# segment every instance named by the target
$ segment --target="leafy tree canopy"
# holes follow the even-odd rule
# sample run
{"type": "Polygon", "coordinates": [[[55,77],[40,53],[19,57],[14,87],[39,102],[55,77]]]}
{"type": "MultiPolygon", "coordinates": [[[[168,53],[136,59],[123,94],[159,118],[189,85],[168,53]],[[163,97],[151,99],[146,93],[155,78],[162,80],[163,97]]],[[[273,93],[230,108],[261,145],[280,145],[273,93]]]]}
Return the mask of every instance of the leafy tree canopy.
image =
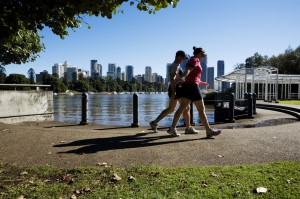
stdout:
{"type": "Polygon", "coordinates": [[[138,10],[149,12],[150,15],[163,8],[165,8],[172,4],[175,8],[179,0],[124,0],[1,0],[0,5],[0,65],[15,64],[20,64],[35,60],[40,52],[45,48],[41,41],[41,37],[39,34],[39,30],[41,30],[45,27],[49,27],[53,33],[59,36],[63,39],[68,33],[67,29],[69,28],[74,29],[79,27],[83,21],[83,17],[87,15],[92,16],[97,16],[110,19],[114,15],[123,11],[119,9],[122,4],[128,3],[132,6],[136,6],[138,10]]]}

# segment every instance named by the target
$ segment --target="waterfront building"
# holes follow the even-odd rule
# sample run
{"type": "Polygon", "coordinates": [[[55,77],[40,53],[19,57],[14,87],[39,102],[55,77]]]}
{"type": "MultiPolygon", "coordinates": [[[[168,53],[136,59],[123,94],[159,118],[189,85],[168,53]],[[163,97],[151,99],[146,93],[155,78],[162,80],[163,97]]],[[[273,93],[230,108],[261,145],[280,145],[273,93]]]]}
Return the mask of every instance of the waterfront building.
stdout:
{"type": "Polygon", "coordinates": [[[42,79],[43,81],[43,74],[45,73],[41,72],[38,74],[36,74],[36,83],[42,84],[43,83],[42,79]]]}
{"type": "Polygon", "coordinates": [[[67,68],[72,66],[69,62],[65,61],[63,65],[64,67],[64,73],[67,72],[67,68]]]}
{"type": "Polygon", "coordinates": [[[167,63],[166,66],[166,76],[165,81],[167,87],[170,82],[170,69],[171,63],[167,63]]]}
{"type": "Polygon", "coordinates": [[[201,61],[202,72],[201,77],[201,81],[206,82],[207,82],[207,53],[201,61]]]}
{"type": "Polygon", "coordinates": [[[76,67],[67,67],[67,70],[68,82],[72,82],[74,80],[78,80],[78,68],[76,67]]]}
{"type": "Polygon", "coordinates": [[[214,67],[208,67],[207,70],[207,83],[209,84],[208,89],[212,89],[213,91],[214,87],[214,80],[215,82],[214,77],[214,67]]]}
{"type": "Polygon", "coordinates": [[[117,79],[121,80],[121,67],[117,67],[117,73],[116,77],[117,79]]]}
{"type": "MultiPolygon", "coordinates": [[[[217,77],[222,76],[225,74],[225,64],[224,60],[218,60],[217,63],[217,77]]],[[[219,86],[218,90],[220,90],[224,91],[229,88],[230,88],[230,83],[228,82],[221,82],[221,84],[219,84],[219,86]]]]}
{"type": "Polygon", "coordinates": [[[84,70],[80,69],[78,69],[78,79],[79,77],[86,78],[89,76],[89,71],[84,70]]]}
{"type": "Polygon", "coordinates": [[[142,83],[143,83],[143,81],[144,79],[142,75],[136,75],[135,78],[137,82],[142,83]]]}
{"type": "Polygon", "coordinates": [[[99,62],[96,60],[91,60],[90,71],[91,69],[91,77],[95,79],[101,77],[102,77],[102,65],[97,63],[99,62]]]}
{"type": "Polygon", "coordinates": [[[127,81],[126,76],[126,72],[122,72],[121,75],[121,80],[126,81],[127,81]]]}
{"type": "Polygon", "coordinates": [[[152,78],[152,70],[151,66],[146,66],[145,69],[145,81],[147,82],[151,82],[152,78]]]}
{"type": "Polygon", "coordinates": [[[126,65],[126,81],[128,81],[129,82],[133,80],[134,74],[134,67],[132,65],[128,65],[127,67],[126,65]]]}
{"type": "Polygon", "coordinates": [[[64,66],[62,64],[58,63],[56,63],[56,65],[55,63],[53,67],[52,65],[52,75],[55,74],[57,74],[61,80],[62,77],[63,79],[64,73],[64,66]]]}
{"type": "Polygon", "coordinates": [[[151,82],[157,82],[157,80],[158,74],[156,73],[152,73],[151,78],[151,82]]]}
{"type": "Polygon", "coordinates": [[[116,71],[116,64],[110,63],[108,65],[108,69],[107,76],[110,76],[114,78],[112,79],[116,79],[117,76],[116,71]]]}

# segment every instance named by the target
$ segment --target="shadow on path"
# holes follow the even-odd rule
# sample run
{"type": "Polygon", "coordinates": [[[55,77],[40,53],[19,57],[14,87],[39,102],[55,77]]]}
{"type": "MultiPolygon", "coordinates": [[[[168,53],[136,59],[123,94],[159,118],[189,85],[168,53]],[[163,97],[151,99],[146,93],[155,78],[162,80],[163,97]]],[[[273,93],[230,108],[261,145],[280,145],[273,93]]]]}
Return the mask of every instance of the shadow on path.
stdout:
{"type": "Polygon", "coordinates": [[[87,139],[79,140],[68,143],[60,144],[52,146],[55,147],[74,147],[78,146],[80,148],[58,153],[62,154],[66,153],[81,154],[87,154],[96,153],[101,151],[118,150],[123,149],[138,148],[155,146],[160,145],[171,144],[185,142],[189,142],[197,140],[207,140],[207,138],[185,139],[180,138],[179,140],[175,138],[168,135],[162,136],[154,136],[148,137],[143,137],[150,134],[156,134],[152,133],[139,133],[135,135],[120,136],[116,137],[100,138],[87,139]],[[152,142],[159,140],[166,139],[169,138],[168,140],[156,142],[152,142]]]}

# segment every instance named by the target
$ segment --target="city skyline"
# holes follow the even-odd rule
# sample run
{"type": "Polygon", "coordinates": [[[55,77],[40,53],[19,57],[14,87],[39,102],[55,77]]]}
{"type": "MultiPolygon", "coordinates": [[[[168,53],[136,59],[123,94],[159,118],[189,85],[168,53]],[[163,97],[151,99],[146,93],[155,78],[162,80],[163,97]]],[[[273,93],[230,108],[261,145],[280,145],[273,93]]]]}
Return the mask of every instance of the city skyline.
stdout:
{"type": "MultiPolygon", "coordinates": [[[[89,60],[96,59],[104,66],[110,63],[116,63],[120,66],[134,65],[136,74],[142,74],[145,66],[149,65],[153,70],[165,77],[165,65],[174,61],[176,51],[183,50],[188,54],[192,56],[192,46],[203,47],[208,55],[208,67],[216,66],[218,60],[226,60],[226,73],[232,71],[235,64],[242,63],[256,52],[270,57],[284,52],[290,45],[293,49],[300,45],[300,28],[297,24],[300,19],[300,12],[298,12],[300,1],[294,0],[283,1],[279,0],[246,0],[241,4],[238,0],[220,1],[183,0],[179,2],[176,8],[162,9],[154,15],[150,15],[126,4],[122,5],[120,9],[124,9],[125,14],[118,14],[111,19],[91,17],[84,16],[84,20],[88,25],[84,24],[79,28],[69,32],[69,36],[62,40],[46,27],[40,32],[46,47],[45,52],[40,53],[40,57],[35,62],[18,65],[13,64],[5,66],[7,73],[17,73],[26,74],[30,67],[39,72],[43,69],[50,71],[53,64],[60,60],[68,60],[76,66],[85,70],[89,70],[89,60]],[[193,31],[182,31],[186,27],[193,27],[193,31]],[[181,34],[169,34],[177,31],[181,34]],[[202,12],[195,12],[198,8],[202,12]],[[150,32],[148,27],[152,27],[150,32]],[[91,29],[86,28],[90,25],[91,29]]],[[[103,74],[106,74],[106,66],[104,68],[103,74]]]]}

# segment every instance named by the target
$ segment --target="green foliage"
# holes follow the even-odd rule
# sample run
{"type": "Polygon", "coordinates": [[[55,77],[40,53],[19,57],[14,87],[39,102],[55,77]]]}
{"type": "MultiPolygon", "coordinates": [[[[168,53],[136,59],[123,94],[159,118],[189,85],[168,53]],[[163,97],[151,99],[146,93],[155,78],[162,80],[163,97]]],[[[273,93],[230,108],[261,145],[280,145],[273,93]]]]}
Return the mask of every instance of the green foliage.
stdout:
{"type": "Polygon", "coordinates": [[[5,83],[8,84],[29,84],[30,82],[26,77],[25,75],[19,74],[11,74],[5,79],[5,83]]]}
{"type": "Polygon", "coordinates": [[[67,88],[63,83],[63,82],[59,80],[58,76],[54,75],[50,76],[49,77],[47,80],[47,82],[50,86],[51,84],[51,90],[53,90],[53,92],[60,93],[60,92],[64,92],[68,89],[67,88]]]}
{"type": "MultiPolygon", "coordinates": [[[[39,35],[39,31],[46,27],[50,28],[54,34],[58,35],[63,39],[68,33],[68,29],[74,29],[79,27],[83,21],[85,16],[97,16],[110,19],[119,12],[124,13],[124,11],[119,9],[121,5],[128,2],[128,0],[79,0],[75,1],[71,0],[33,0],[29,1],[13,0],[2,0],[0,4],[0,64],[6,65],[11,63],[20,64],[35,60],[40,52],[45,48],[41,42],[41,38],[39,35]]],[[[138,10],[145,11],[151,14],[153,14],[162,8],[167,8],[171,3],[175,8],[179,0],[136,0],[129,3],[132,6],[136,6],[138,10]]]]}
{"type": "Polygon", "coordinates": [[[0,65],[0,83],[4,83],[4,82],[6,78],[6,69],[0,65]]]}
{"type": "Polygon", "coordinates": [[[30,81],[30,84],[34,84],[35,82],[35,76],[36,76],[35,72],[33,68],[30,68],[27,73],[29,81],[30,81]]]}
{"type": "Polygon", "coordinates": [[[185,167],[173,168],[145,166],[121,168],[111,167],[107,168],[99,167],[83,167],[70,169],[66,170],[62,169],[47,167],[20,167],[0,164],[1,178],[0,184],[1,188],[0,198],[17,198],[22,195],[25,198],[69,198],[73,195],[77,198],[139,198],[141,199],[156,198],[218,198],[283,198],[298,199],[300,190],[300,163],[295,161],[293,162],[282,162],[263,164],[257,164],[238,166],[217,166],[195,167],[185,167]],[[264,194],[260,194],[255,191],[257,187],[265,187],[268,191],[264,194]],[[113,181],[113,175],[115,173],[122,178],[120,181],[113,181]],[[29,174],[21,176],[20,175],[24,170],[29,174]],[[128,180],[130,176],[134,176],[134,180],[128,180]]]}
{"type": "Polygon", "coordinates": [[[284,53],[280,54],[277,56],[273,56],[269,58],[267,56],[263,56],[258,53],[255,53],[254,56],[248,57],[245,61],[245,63],[237,64],[234,69],[247,68],[251,68],[251,67],[255,68],[261,66],[271,66],[279,69],[279,73],[282,74],[300,74],[300,46],[294,50],[290,48],[286,49],[284,53]]]}

